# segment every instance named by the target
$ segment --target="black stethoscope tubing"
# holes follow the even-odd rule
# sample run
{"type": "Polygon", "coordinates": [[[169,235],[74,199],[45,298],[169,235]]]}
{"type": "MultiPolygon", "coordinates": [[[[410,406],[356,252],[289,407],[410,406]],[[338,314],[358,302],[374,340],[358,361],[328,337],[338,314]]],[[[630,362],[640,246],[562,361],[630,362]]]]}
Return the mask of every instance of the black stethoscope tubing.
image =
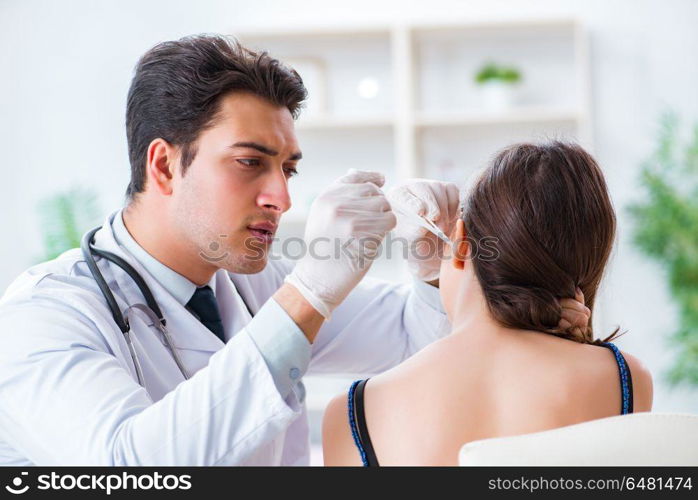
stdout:
{"type": "MultiPolygon", "coordinates": [[[[166,327],[166,320],[151,291],[140,274],[127,262],[119,256],[107,251],[93,247],[94,234],[102,228],[97,227],[85,233],[81,241],[81,249],[83,257],[105,300],[115,322],[118,326],[125,338],[136,369],[136,373],[139,383],[144,386],[144,379],[130,334],[130,325],[127,317],[123,315],[112,292],[97,265],[94,254],[111,262],[119,267],[134,281],[145,300],[148,307],[157,318],[160,324],[159,329],[165,336],[166,341],[179,368],[185,378],[189,378],[179,357],[170,342],[166,327]]],[[[255,316],[242,295],[239,296],[252,317],[255,316]]]]}
{"type": "Polygon", "coordinates": [[[100,271],[99,270],[93,255],[97,255],[113,263],[122,269],[136,284],[145,299],[148,306],[157,317],[162,326],[166,326],[166,321],[150,289],[137,271],[127,262],[122,258],[110,252],[98,249],[92,246],[94,235],[101,227],[97,227],[86,233],[81,242],[81,247],[82,253],[90,271],[107,303],[115,322],[124,334],[131,329],[127,318],[123,317],[113,294],[100,271]]]}

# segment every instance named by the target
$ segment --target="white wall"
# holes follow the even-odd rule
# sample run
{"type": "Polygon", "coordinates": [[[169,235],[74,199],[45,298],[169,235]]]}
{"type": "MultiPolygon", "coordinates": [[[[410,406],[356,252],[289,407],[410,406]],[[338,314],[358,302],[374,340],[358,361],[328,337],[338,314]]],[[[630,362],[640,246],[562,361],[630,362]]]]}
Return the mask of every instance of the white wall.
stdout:
{"type": "Polygon", "coordinates": [[[698,391],[671,391],[658,379],[671,358],[663,336],[674,329],[676,316],[659,268],[638,254],[629,244],[630,226],[622,208],[635,196],[638,165],[653,148],[657,117],[667,106],[679,110],[685,118],[698,122],[698,65],[695,58],[698,51],[698,2],[691,0],[647,1],[534,1],[510,0],[464,1],[432,0],[425,2],[355,0],[330,8],[327,1],[301,0],[293,2],[217,0],[190,2],[168,0],[136,1],[42,1],[0,0],[0,201],[0,226],[3,230],[0,265],[0,291],[42,251],[36,214],[36,200],[78,182],[99,191],[104,210],[120,205],[129,174],[124,129],[125,98],[133,66],[139,56],[156,42],[198,32],[234,33],[236,28],[385,24],[402,20],[427,21],[576,16],[591,30],[595,155],[605,169],[619,217],[619,243],[606,286],[605,318],[611,318],[630,331],[618,343],[644,360],[657,379],[655,409],[665,411],[698,411],[698,391]]]}

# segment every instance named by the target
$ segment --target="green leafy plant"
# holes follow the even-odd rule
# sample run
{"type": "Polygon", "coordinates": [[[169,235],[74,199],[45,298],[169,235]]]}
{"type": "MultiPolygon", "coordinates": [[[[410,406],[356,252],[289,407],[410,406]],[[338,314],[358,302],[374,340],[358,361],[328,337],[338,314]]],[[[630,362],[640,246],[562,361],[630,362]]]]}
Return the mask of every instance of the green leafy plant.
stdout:
{"type": "Polygon", "coordinates": [[[79,247],[82,236],[86,231],[98,225],[100,220],[100,211],[98,207],[97,198],[93,192],[87,189],[79,187],[74,187],[66,191],[58,193],[41,201],[38,206],[40,223],[43,230],[44,254],[40,260],[49,260],[54,258],[69,249],[79,247]]]}
{"type": "Polygon", "coordinates": [[[479,84],[496,81],[510,84],[514,84],[522,80],[522,76],[519,70],[514,67],[499,65],[493,62],[488,62],[475,74],[475,81],[479,84]]]}
{"type": "Polygon", "coordinates": [[[662,119],[657,149],[642,167],[640,180],[645,195],[643,200],[630,206],[630,213],[634,220],[634,242],[640,250],[660,263],[666,272],[671,293],[679,309],[679,329],[671,335],[670,342],[677,352],[676,361],[668,373],[668,381],[674,385],[682,383],[698,387],[698,123],[693,128],[689,141],[682,141],[678,117],[673,113],[667,113],[662,119]]]}

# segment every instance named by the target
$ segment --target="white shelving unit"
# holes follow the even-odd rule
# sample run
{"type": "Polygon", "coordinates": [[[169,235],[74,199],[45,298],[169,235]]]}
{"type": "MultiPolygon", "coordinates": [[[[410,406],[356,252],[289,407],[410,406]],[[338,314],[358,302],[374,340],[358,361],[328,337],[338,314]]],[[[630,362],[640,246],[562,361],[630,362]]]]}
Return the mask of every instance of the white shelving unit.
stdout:
{"type": "MultiPolygon", "coordinates": [[[[513,142],[553,137],[574,139],[593,150],[590,123],[590,86],[587,32],[574,18],[479,23],[415,24],[365,28],[252,32],[234,32],[243,44],[269,53],[299,70],[310,91],[308,106],[296,125],[304,160],[299,164],[300,175],[290,183],[295,206],[283,217],[280,235],[301,236],[308,205],[321,189],[351,167],[384,172],[389,186],[411,177],[441,178],[463,185],[472,172],[485,164],[495,151],[513,142]],[[473,77],[478,69],[489,60],[517,67],[523,75],[518,102],[504,111],[483,109],[480,91],[473,77]]],[[[309,410],[321,412],[333,390],[343,390],[349,379],[317,380],[307,376],[309,410]]],[[[407,279],[404,263],[379,259],[371,270],[371,275],[407,279]]]]}
{"type": "Polygon", "coordinates": [[[383,170],[389,185],[410,177],[442,178],[462,184],[473,170],[485,164],[494,151],[512,142],[552,137],[572,138],[591,148],[588,44],[586,31],[575,19],[547,19],[483,23],[417,24],[363,28],[301,29],[234,33],[245,45],[268,52],[298,69],[309,87],[308,107],[296,125],[305,158],[301,165],[303,186],[295,187],[296,206],[287,214],[286,220],[300,226],[309,203],[322,187],[350,167],[383,170]],[[519,90],[520,102],[503,111],[488,111],[477,104],[482,101],[473,75],[481,65],[490,60],[513,65],[520,69],[524,78],[519,90]],[[471,148],[473,142],[480,143],[481,147],[471,148]]]}

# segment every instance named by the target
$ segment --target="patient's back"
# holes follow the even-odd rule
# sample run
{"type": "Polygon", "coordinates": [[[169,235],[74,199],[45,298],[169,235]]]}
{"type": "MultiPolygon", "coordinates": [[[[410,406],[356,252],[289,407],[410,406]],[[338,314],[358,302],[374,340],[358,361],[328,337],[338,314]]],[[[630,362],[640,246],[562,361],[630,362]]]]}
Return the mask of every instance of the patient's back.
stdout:
{"type": "MultiPolygon", "coordinates": [[[[360,459],[352,438],[360,442],[364,424],[348,427],[346,414],[361,414],[361,394],[368,431],[379,464],[456,464],[461,445],[474,440],[535,432],[621,414],[621,380],[614,350],[591,344],[594,334],[589,328],[575,327],[564,317],[562,300],[576,298],[593,311],[597,293],[615,238],[616,218],[602,171],[592,156],[577,145],[554,141],[542,144],[515,144],[499,152],[466,191],[460,216],[451,234],[449,256],[441,262],[439,289],[444,309],[455,331],[391,370],[351,386],[352,408],[345,397],[329,404],[324,430],[328,463],[343,463],[360,459]],[[476,243],[495,236],[496,250],[492,255],[478,254],[476,243]]],[[[651,409],[651,377],[638,361],[626,355],[633,383],[634,412],[651,409]]],[[[368,447],[364,447],[366,463],[375,463],[368,447]]]]}
{"type": "MultiPolygon", "coordinates": [[[[379,465],[457,465],[458,449],[467,442],[479,439],[530,433],[621,414],[621,385],[618,365],[611,350],[604,347],[584,344],[537,332],[509,330],[504,335],[493,338],[470,336],[465,332],[449,336],[427,347],[399,366],[369,380],[364,391],[365,416],[370,436],[379,465]]],[[[631,371],[635,411],[650,411],[652,395],[651,376],[635,358],[623,353],[631,371]]]]}

